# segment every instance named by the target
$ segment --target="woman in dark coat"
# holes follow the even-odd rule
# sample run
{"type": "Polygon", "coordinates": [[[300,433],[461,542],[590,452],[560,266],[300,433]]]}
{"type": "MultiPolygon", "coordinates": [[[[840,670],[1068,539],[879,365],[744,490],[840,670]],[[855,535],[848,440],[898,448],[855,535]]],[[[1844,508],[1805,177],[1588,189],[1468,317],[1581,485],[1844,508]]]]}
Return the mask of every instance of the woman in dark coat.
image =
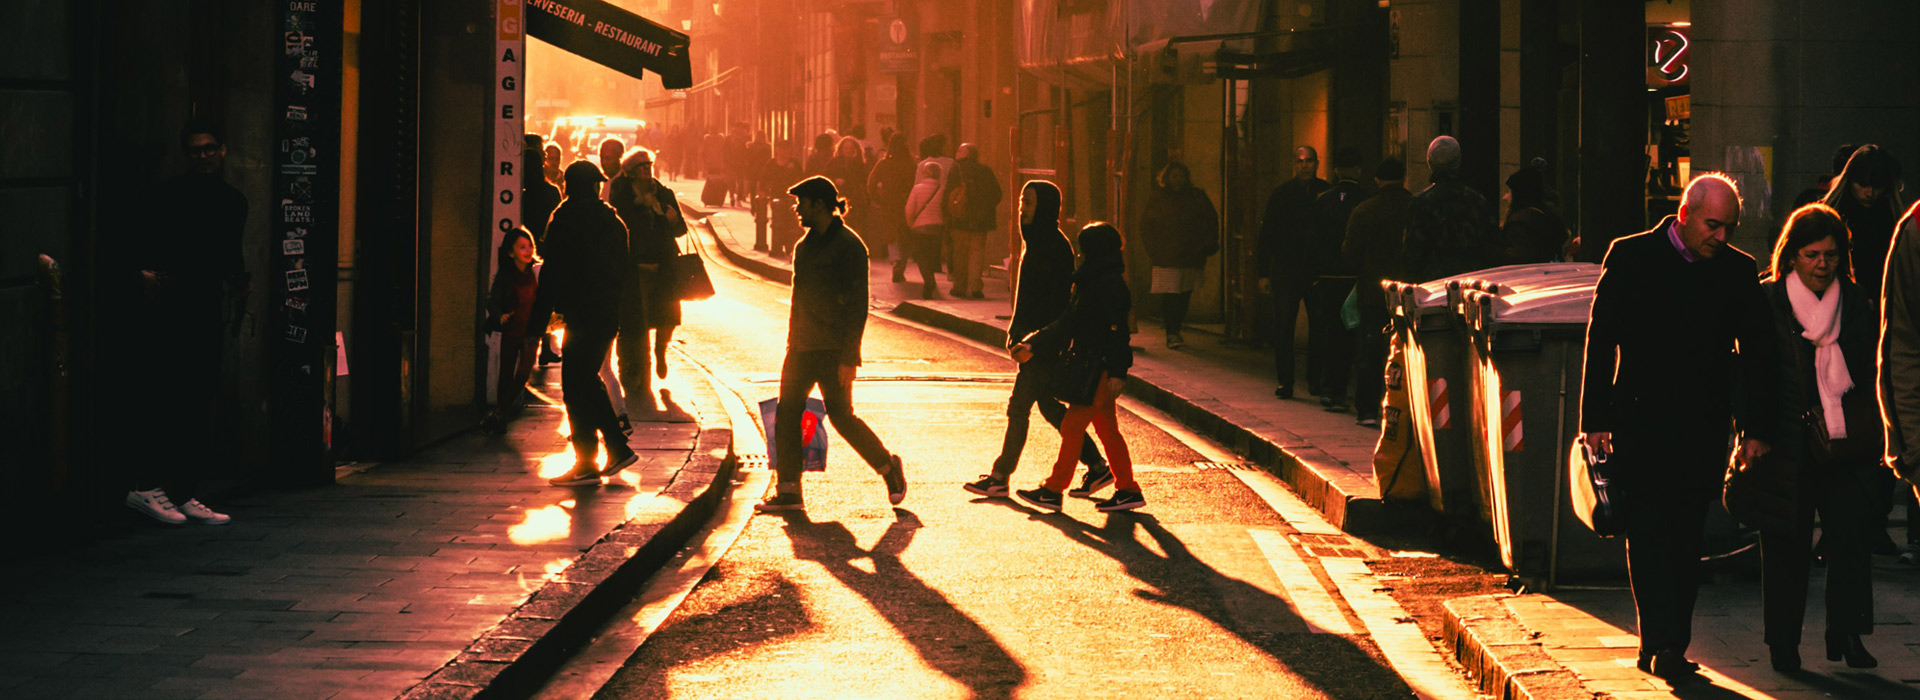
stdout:
{"type": "Polygon", "coordinates": [[[1814,514],[1818,512],[1827,566],[1826,656],[1860,669],[1878,664],[1859,639],[1873,630],[1868,504],[1872,479],[1884,471],[1876,465],[1880,432],[1874,385],[1878,322],[1869,293],[1849,277],[1849,233],[1838,214],[1824,204],[1809,204],[1792,213],[1774,251],[1769,279],[1761,285],[1770,303],[1780,350],[1779,419],[1781,427],[1774,450],[1783,457],[1776,464],[1789,470],[1793,485],[1782,490],[1798,494],[1791,526],[1761,529],[1760,540],[1763,562],[1763,604],[1766,640],[1774,669],[1785,673],[1800,669],[1798,649],[1806,603],[1814,514]],[[1833,439],[1832,459],[1819,456],[1815,419],[1833,439]]]}
{"type": "Polygon", "coordinates": [[[897,132],[889,136],[885,154],[873,167],[866,180],[866,190],[872,213],[861,230],[866,238],[872,259],[879,260],[886,259],[888,246],[893,245],[895,250],[893,282],[903,282],[905,269],[909,256],[903,241],[906,225],[903,211],[914,182],[915,160],[912,155],[907,135],[897,132]]]}
{"type": "Polygon", "coordinates": [[[1157,184],[1147,202],[1143,220],[1143,233],[1152,268],[1150,292],[1160,298],[1167,348],[1178,348],[1184,345],[1182,329],[1192,294],[1208,258],[1219,250],[1219,218],[1216,209],[1204,191],[1192,184],[1190,172],[1182,163],[1171,162],[1161,171],[1157,184]]]}
{"type": "Polygon", "coordinates": [[[1035,355],[1052,357],[1069,351],[1088,358],[1100,372],[1095,396],[1086,404],[1070,402],[1060,428],[1062,444],[1050,477],[1037,488],[1015,492],[1021,499],[1039,508],[1061,510],[1063,493],[1070,482],[1079,459],[1085,429],[1091,424],[1105,451],[1116,489],[1112,497],[1095,504],[1100,511],[1134,510],[1146,504],[1133,474],[1128,446],[1117,425],[1116,401],[1133,361],[1129,325],[1131,298],[1124,274],[1125,267],[1122,237],[1110,223],[1092,222],[1081,229],[1078,240],[1082,261],[1072,276],[1073,288],[1068,309],[1059,319],[1033,333],[1013,350],[1016,361],[1024,361],[1035,355]]]}
{"type": "Polygon", "coordinates": [[[826,176],[833,181],[847,203],[846,211],[843,217],[847,225],[857,231],[868,231],[866,222],[872,209],[864,196],[864,185],[870,169],[859,140],[851,136],[843,136],[836,145],[834,156],[828,163],[826,176]]]}
{"type": "Polygon", "coordinates": [[[637,313],[628,314],[629,322],[623,323],[617,348],[622,367],[620,380],[629,395],[643,397],[642,420],[655,417],[648,365],[660,379],[667,375],[665,353],[682,318],[672,279],[665,268],[680,252],[676,240],[688,231],[673,192],[652,176],[653,154],[645,149],[632,149],[622,161],[622,175],[614,181],[612,204],[629,230],[629,247],[634,270],[628,301],[637,313]]]}

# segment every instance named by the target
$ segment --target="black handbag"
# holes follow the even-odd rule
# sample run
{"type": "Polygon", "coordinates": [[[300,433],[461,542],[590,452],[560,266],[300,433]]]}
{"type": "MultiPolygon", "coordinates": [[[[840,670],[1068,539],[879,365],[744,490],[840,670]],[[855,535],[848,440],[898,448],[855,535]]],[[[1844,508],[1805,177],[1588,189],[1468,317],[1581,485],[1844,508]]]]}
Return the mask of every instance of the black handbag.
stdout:
{"type": "Polygon", "coordinates": [[[1799,482],[1796,462],[1782,450],[1772,450],[1744,465],[1738,464],[1736,447],[1723,483],[1723,504],[1730,515],[1741,523],[1764,532],[1785,530],[1793,525],[1798,503],[1799,482]]]}
{"type": "Polygon", "coordinates": [[[1595,454],[1581,437],[1576,437],[1568,460],[1570,493],[1575,514],[1582,522],[1600,537],[1613,537],[1624,535],[1627,528],[1621,496],[1622,487],[1615,478],[1615,469],[1610,463],[1610,456],[1604,453],[1595,454]]]}
{"type": "Polygon", "coordinates": [[[1049,393],[1055,398],[1070,405],[1089,406],[1094,403],[1100,383],[1104,377],[1104,368],[1090,354],[1070,348],[1061,354],[1055,363],[1049,379],[1049,393]]]}
{"type": "Polygon", "coordinates": [[[1810,446],[1814,462],[1821,466],[1879,462],[1884,450],[1884,439],[1877,401],[1871,394],[1856,386],[1844,395],[1841,402],[1848,436],[1840,439],[1831,438],[1827,428],[1823,406],[1817,397],[1803,417],[1808,430],[1810,446]]]}
{"type": "Polygon", "coordinates": [[[668,260],[667,272],[674,298],[680,301],[699,301],[715,296],[715,289],[698,252],[683,252],[668,260]]]}

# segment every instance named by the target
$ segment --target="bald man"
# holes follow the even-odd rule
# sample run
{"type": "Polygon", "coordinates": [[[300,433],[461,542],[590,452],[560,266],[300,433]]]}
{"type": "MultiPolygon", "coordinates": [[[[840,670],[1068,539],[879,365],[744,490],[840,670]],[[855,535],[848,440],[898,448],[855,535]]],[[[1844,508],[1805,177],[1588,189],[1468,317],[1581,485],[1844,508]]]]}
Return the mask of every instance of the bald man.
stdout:
{"type": "Polygon", "coordinates": [[[1773,404],[1771,321],[1753,257],[1726,242],[1740,222],[1741,204],[1736,186],[1722,174],[1710,173],[1694,179],[1687,188],[1677,215],[1668,217],[1651,230],[1615,240],[1606,255],[1594,298],[1587,336],[1580,424],[1589,448],[1612,455],[1626,500],[1628,561],[1641,641],[1638,667],[1674,682],[1695,679],[1698,666],[1685,658],[1699,583],[1703,527],[1709,504],[1718,497],[1726,465],[1729,427],[1740,435],[1739,459],[1750,460],[1764,454],[1778,427],[1773,404]]]}

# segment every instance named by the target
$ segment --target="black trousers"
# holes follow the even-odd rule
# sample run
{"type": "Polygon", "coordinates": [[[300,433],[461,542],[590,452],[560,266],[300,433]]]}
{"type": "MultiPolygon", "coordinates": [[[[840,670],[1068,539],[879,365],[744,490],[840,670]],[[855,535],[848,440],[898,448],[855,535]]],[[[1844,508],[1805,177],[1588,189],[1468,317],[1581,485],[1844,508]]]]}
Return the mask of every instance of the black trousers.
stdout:
{"type": "Polygon", "coordinates": [[[220,301],[217,297],[170,305],[152,305],[140,328],[140,361],[133,364],[136,373],[131,384],[161,402],[148,418],[134,423],[144,426],[145,444],[157,447],[138,460],[129,461],[131,487],[138,490],[162,489],[176,506],[197,497],[206,474],[207,464],[216,457],[211,428],[217,423],[215,410],[220,394],[223,344],[220,301]]]}
{"type": "Polygon", "coordinates": [[[1691,641],[1691,623],[1700,584],[1704,526],[1710,503],[1719,497],[1717,476],[1724,472],[1725,446],[1710,440],[1692,440],[1676,445],[1674,440],[1637,438],[1634,431],[1615,432],[1615,462],[1623,469],[1627,518],[1627,555],[1630,582],[1634,598],[1642,655],[1669,649],[1684,654],[1691,641]]]}
{"type": "Polygon", "coordinates": [[[1189,309],[1192,292],[1179,292],[1158,294],[1161,299],[1161,310],[1164,328],[1167,334],[1171,335],[1180,333],[1189,309]]]}
{"type": "Polygon", "coordinates": [[[1308,293],[1308,325],[1309,329],[1308,380],[1309,387],[1317,387],[1320,395],[1332,398],[1337,402],[1344,402],[1353,364],[1353,345],[1352,332],[1347,329],[1340,317],[1340,309],[1354,285],[1354,277],[1321,277],[1314,281],[1308,293]]]}
{"type": "Polygon", "coordinates": [[[1385,389],[1384,380],[1385,365],[1389,350],[1389,341],[1386,331],[1388,320],[1386,309],[1371,309],[1362,307],[1362,326],[1354,332],[1355,350],[1354,358],[1356,375],[1354,404],[1357,415],[1362,418],[1372,417],[1376,418],[1381,415],[1381,404],[1385,389]]]}
{"type": "Polygon", "coordinates": [[[1296,328],[1302,303],[1306,298],[1311,285],[1308,279],[1275,279],[1271,281],[1274,306],[1274,334],[1273,339],[1276,375],[1276,385],[1291,388],[1295,386],[1296,360],[1296,328]]]}
{"type": "Polygon", "coordinates": [[[600,378],[599,371],[612,347],[618,328],[616,323],[587,323],[569,322],[565,343],[566,359],[562,366],[562,389],[576,462],[589,462],[595,459],[600,441],[604,440],[611,458],[618,447],[626,447],[625,436],[621,431],[605,385],[600,378]]]}
{"type": "Polygon", "coordinates": [[[840,350],[789,351],[783,363],[775,422],[775,439],[777,480],[781,485],[798,486],[803,471],[802,454],[802,418],[807,398],[816,385],[820,388],[825,409],[833,427],[876,472],[882,473],[891,468],[892,455],[868,424],[854,414],[851,401],[851,386],[840,382],[840,350]]]}
{"type": "MultiPolygon", "coordinates": [[[[1022,365],[1016,376],[1006,413],[1008,420],[1001,453],[993,464],[992,474],[1007,479],[1015,470],[1028,437],[1031,410],[1037,406],[1044,420],[1058,431],[1061,426],[1066,410],[1065,405],[1053,397],[1047,390],[1045,368],[1030,368],[1030,362],[1022,365]]],[[[1081,462],[1096,471],[1105,468],[1105,462],[1093,440],[1084,439],[1084,429],[1079,458],[1081,462]]]]}
{"type": "Polygon", "coordinates": [[[1802,472],[1801,503],[1794,528],[1784,531],[1762,531],[1760,538],[1763,568],[1763,605],[1766,644],[1793,647],[1800,643],[1806,606],[1815,512],[1819,515],[1822,543],[1827,561],[1827,585],[1825,598],[1828,635],[1862,635],[1872,633],[1873,613],[1870,549],[1874,532],[1868,504],[1872,503],[1873,478],[1888,471],[1870,463],[1826,469],[1810,468],[1802,472]]]}

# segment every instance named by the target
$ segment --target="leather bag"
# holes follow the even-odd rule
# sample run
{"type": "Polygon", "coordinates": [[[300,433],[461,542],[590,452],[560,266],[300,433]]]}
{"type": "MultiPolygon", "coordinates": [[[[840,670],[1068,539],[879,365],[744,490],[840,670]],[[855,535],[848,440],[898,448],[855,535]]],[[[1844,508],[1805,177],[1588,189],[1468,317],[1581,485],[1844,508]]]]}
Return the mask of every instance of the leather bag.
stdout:
{"type": "Polygon", "coordinates": [[[1737,462],[1738,446],[1730,460],[1723,486],[1723,503],[1728,513],[1741,523],[1764,532],[1785,530],[1793,525],[1798,506],[1798,464],[1782,450],[1771,450],[1743,466],[1737,462]]]}
{"type": "Polygon", "coordinates": [[[1071,348],[1062,353],[1052,369],[1049,379],[1049,393],[1055,398],[1073,406],[1089,406],[1093,404],[1104,375],[1103,367],[1087,353],[1071,348]]]}
{"type": "Polygon", "coordinates": [[[681,301],[698,301],[708,299],[715,295],[714,287],[698,252],[688,252],[683,245],[680,254],[670,259],[666,268],[674,298],[681,301]]]}
{"type": "Polygon", "coordinates": [[[1608,454],[1592,452],[1582,437],[1576,437],[1568,460],[1570,493],[1575,514],[1582,522],[1600,537],[1614,537],[1624,535],[1627,528],[1621,496],[1622,487],[1615,478],[1615,469],[1608,454]]]}
{"type": "Polygon", "coordinates": [[[1847,465],[1880,461],[1884,447],[1884,438],[1876,399],[1871,392],[1871,387],[1864,391],[1857,386],[1842,397],[1842,407],[1848,435],[1845,439],[1832,439],[1828,431],[1822,404],[1816,399],[1803,417],[1808,429],[1810,447],[1815,464],[1824,467],[1839,464],[1847,465]]]}

